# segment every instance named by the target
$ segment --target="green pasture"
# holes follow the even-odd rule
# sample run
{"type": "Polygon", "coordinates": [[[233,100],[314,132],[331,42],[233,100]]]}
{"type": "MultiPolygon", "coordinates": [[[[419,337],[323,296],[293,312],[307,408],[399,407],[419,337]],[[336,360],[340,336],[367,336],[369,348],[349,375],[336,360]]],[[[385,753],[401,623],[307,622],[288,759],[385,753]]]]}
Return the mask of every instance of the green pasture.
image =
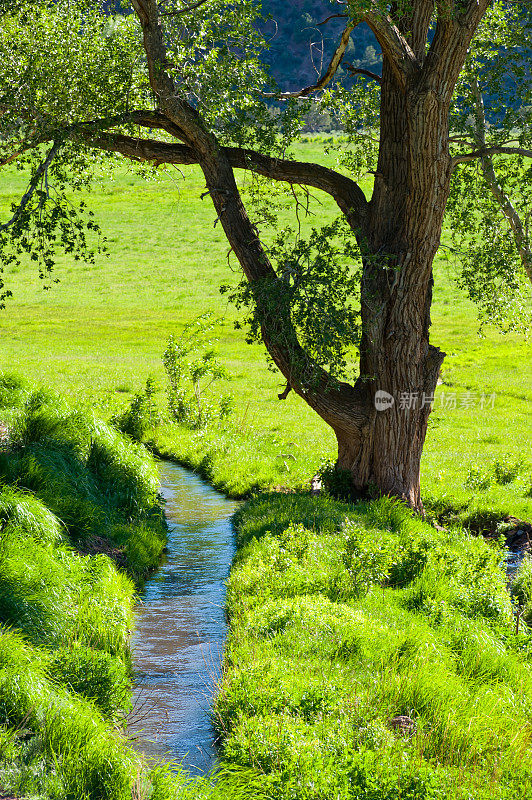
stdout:
{"type": "MultiPolygon", "coordinates": [[[[235,311],[219,292],[219,285],[238,280],[236,260],[227,258],[228,247],[208,197],[200,199],[205,186],[196,167],[161,170],[154,181],[121,167],[113,180],[103,177],[87,199],[108,239],[109,257],[100,256],[92,266],[61,258],[54,273],[59,282],[45,292],[32,264],[3,276],[14,295],[0,315],[1,369],[15,372],[60,391],[71,400],[83,400],[108,417],[124,407],[152,374],[160,385],[159,403],[164,408],[162,353],[170,334],[178,335],[198,314],[209,310],[220,319],[215,331],[221,357],[233,379],[219,391],[233,393],[236,407],[230,421],[217,428],[199,432],[162,425],[154,435],[160,448],[202,469],[214,483],[234,494],[243,494],[254,486],[305,485],[323,459],[334,457],[335,439],[327,426],[292,393],[284,403],[276,398],[283,385],[280,376],[267,370],[262,346],[245,344],[243,331],[234,331],[235,311]]],[[[532,517],[532,463],[529,444],[532,391],[532,363],[529,344],[524,338],[487,329],[480,339],[474,306],[453,284],[454,258],[445,248],[437,261],[432,341],[447,353],[426,444],[422,470],[424,497],[441,513],[468,515],[532,517]]],[[[25,185],[23,173],[3,171],[0,184],[0,209],[4,216],[25,185]]],[[[306,226],[332,220],[336,211],[327,197],[319,195],[310,205],[315,215],[303,222],[306,226]]],[[[297,156],[333,165],[333,156],[323,155],[323,141],[315,139],[297,146],[297,156]]]]}

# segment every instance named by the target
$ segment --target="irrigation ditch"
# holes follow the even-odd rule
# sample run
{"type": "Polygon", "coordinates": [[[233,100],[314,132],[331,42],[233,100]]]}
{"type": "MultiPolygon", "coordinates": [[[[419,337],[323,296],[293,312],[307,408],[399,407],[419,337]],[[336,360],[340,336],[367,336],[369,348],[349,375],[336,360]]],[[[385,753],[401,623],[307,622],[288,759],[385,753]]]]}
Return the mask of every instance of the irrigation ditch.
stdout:
{"type": "Polygon", "coordinates": [[[237,504],[214,489],[194,473],[170,461],[159,461],[161,493],[164,498],[168,530],[167,551],[160,568],[145,584],[139,606],[135,631],[132,641],[132,654],[136,677],[134,708],[129,721],[128,729],[135,745],[148,756],[178,760],[192,773],[206,773],[215,765],[216,745],[210,719],[211,701],[218,681],[226,630],[224,609],[225,583],[234,553],[231,516],[237,504]]]}

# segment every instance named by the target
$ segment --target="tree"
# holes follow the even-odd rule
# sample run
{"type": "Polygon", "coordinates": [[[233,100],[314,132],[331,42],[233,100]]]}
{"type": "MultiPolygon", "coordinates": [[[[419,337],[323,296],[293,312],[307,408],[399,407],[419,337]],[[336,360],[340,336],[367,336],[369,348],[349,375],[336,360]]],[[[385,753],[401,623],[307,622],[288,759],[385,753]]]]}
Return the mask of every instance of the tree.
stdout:
{"type": "MultiPolygon", "coordinates": [[[[110,19],[98,3],[58,1],[54,4],[5,3],[1,47],[3,163],[29,161],[33,172],[28,190],[3,227],[4,262],[28,250],[45,274],[52,269],[54,248],[58,246],[92,257],[84,233],[83,209],[73,209],[67,196],[68,184],[82,184],[89,171],[92,152],[111,153],[151,164],[200,164],[217,216],[248,283],[239,300],[252,303],[252,322],[288,385],[282,396],[292,389],[334,429],[338,443],[338,468],[350,471],[354,492],[363,495],[373,490],[402,497],[420,511],[420,462],[433,395],[445,354],[429,342],[433,260],[438,249],[453,174],[460,165],[478,159],[484,167],[495,154],[531,157],[525,142],[488,144],[480,133],[481,119],[472,126],[474,150],[467,152],[467,137],[456,141],[449,128],[454,99],[476,38],[491,20],[502,22],[514,37],[524,30],[517,3],[482,0],[350,0],[340,6],[346,25],[331,62],[314,85],[285,94],[272,85],[259,62],[263,41],[252,0],[230,4],[217,0],[200,0],[184,5],[174,1],[132,0],[133,14],[110,19]],[[373,191],[369,202],[355,179],[319,165],[285,158],[284,151],[297,128],[301,100],[319,95],[322,103],[355,105],[377,91],[379,96],[378,150],[373,191]],[[335,200],[356,244],[335,245],[340,223],[287,250],[281,245],[265,248],[257,226],[247,213],[235,177],[237,168],[293,186],[323,190],[335,200]],[[370,27],[382,52],[382,75],[350,66],[357,83],[349,90],[333,83],[352,34],[363,21],[370,27]],[[350,255],[359,259],[360,309],[354,309],[349,300],[353,275],[345,266],[335,269],[335,259],[350,255]],[[343,379],[342,368],[346,347],[356,343],[359,355],[358,377],[350,383],[343,379]],[[274,101],[285,104],[275,121],[271,108],[274,101]],[[358,84],[360,73],[374,88],[358,84]],[[139,25],[143,49],[137,50],[139,25]]],[[[368,130],[350,118],[351,131],[363,143],[368,130]]]]}

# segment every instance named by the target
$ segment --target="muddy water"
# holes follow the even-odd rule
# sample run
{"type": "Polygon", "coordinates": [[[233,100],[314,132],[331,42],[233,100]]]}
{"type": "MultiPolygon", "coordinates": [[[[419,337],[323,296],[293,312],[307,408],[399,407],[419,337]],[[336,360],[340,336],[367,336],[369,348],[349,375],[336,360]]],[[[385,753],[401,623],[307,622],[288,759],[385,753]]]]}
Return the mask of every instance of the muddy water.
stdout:
{"type": "Polygon", "coordinates": [[[234,551],[230,516],[237,505],[210,487],[194,474],[170,462],[160,462],[161,492],[166,500],[165,511],[169,526],[167,555],[161,569],[145,585],[132,644],[137,684],[134,709],[129,724],[129,732],[145,755],[179,760],[194,773],[206,772],[213,766],[216,757],[214,737],[209,715],[214,686],[218,677],[226,630],[223,607],[226,581],[234,551]]]}

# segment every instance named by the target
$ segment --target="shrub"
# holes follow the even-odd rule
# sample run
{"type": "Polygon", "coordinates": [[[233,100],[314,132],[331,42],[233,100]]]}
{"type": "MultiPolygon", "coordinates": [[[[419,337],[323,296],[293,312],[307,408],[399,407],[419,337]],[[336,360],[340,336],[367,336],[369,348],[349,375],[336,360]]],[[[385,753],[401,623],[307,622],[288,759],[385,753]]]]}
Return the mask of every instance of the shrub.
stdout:
{"type": "Polygon", "coordinates": [[[477,465],[471,465],[468,469],[467,475],[463,486],[468,489],[483,491],[488,490],[492,483],[493,478],[489,471],[483,470],[477,465]]]}
{"type": "Polygon", "coordinates": [[[318,474],[322,483],[323,489],[333,497],[339,500],[348,501],[352,499],[353,495],[353,486],[351,473],[347,470],[342,469],[338,467],[337,463],[330,460],[325,460],[318,469],[318,474]]]}
{"type": "Polygon", "coordinates": [[[159,417],[156,403],[154,399],[157,391],[157,387],[153,378],[148,377],[144,390],[133,397],[128,407],[119,415],[113,417],[112,422],[121,432],[129,436],[136,441],[141,442],[149,432],[154,430],[159,421],[159,417]]]}
{"type": "Polygon", "coordinates": [[[232,412],[233,402],[230,396],[223,397],[217,405],[208,399],[208,393],[215,382],[228,377],[227,371],[219,361],[209,339],[214,323],[209,313],[200,316],[192,323],[186,326],[178,340],[170,336],[163,357],[163,363],[167,378],[168,409],[173,420],[192,428],[202,428],[214,419],[227,417],[232,412]]]}
{"type": "Polygon", "coordinates": [[[495,482],[501,485],[506,485],[514,481],[519,474],[523,466],[523,461],[521,458],[515,459],[508,455],[500,459],[495,460],[493,464],[493,474],[495,482]]]}

